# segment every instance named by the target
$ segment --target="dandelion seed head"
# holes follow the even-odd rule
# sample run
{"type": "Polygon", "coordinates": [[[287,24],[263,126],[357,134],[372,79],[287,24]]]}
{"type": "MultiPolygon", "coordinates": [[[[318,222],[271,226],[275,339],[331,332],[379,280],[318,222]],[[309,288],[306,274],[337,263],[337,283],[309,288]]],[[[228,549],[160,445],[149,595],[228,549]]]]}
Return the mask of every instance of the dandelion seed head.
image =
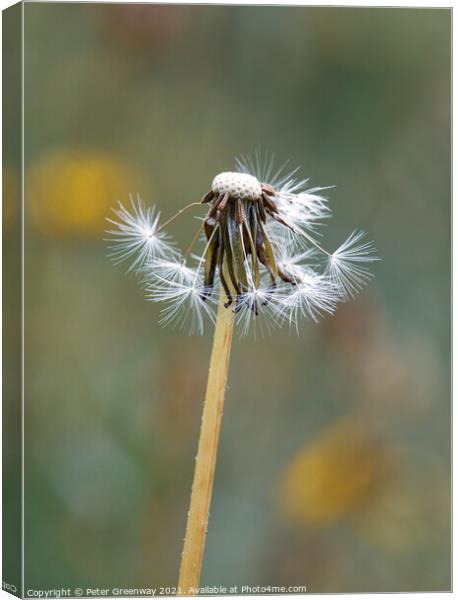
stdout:
{"type": "Polygon", "coordinates": [[[127,210],[121,203],[114,211],[117,220],[108,219],[115,227],[109,231],[111,256],[115,262],[130,261],[130,268],[141,272],[148,300],[163,303],[160,319],[161,324],[185,328],[194,333],[203,333],[205,321],[214,322],[218,293],[212,293],[215,288],[220,290],[225,307],[235,313],[235,321],[241,335],[270,333],[274,327],[287,323],[297,329],[302,318],[317,321],[325,315],[334,313],[339,303],[344,302],[356,295],[372,276],[369,267],[377,259],[373,243],[365,240],[363,232],[354,231],[332,254],[323,247],[320,228],[331,215],[324,187],[310,187],[309,180],[299,176],[298,169],[290,169],[287,162],[276,169],[273,156],[256,151],[254,156],[236,159],[236,172],[226,171],[217,175],[200,203],[191,203],[160,225],[158,211],[153,207],[146,208],[139,197],[127,210]],[[206,206],[206,215],[200,219],[200,227],[183,256],[179,253],[164,230],[174,219],[190,207],[206,206]],[[199,252],[194,248],[201,243],[199,252]]]}

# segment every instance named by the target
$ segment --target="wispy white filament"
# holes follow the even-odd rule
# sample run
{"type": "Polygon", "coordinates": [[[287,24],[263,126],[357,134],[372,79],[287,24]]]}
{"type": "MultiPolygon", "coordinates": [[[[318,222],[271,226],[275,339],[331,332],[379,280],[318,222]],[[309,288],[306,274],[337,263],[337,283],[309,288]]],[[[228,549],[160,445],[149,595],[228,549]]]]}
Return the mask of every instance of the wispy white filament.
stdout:
{"type": "Polygon", "coordinates": [[[116,227],[107,231],[110,251],[109,256],[116,265],[124,261],[132,261],[127,271],[140,270],[152,259],[158,257],[173,256],[177,251],[171,246],[168,234],[158,231],[160,214],[154,206],[146,208],[138,195],[136,202],[130,195],[130,212],[119,201],[117,209],[112,209],[118,220],[107,218],[110,223],[116,227]]]}
{"type": "Polygon", "coordinates": [[[312,269],[305,267],[300,275],[296,270],[296,284],[289,293],[284,296],[283,301],[288,322],[296,325],[300,316],[317,321],[326,313],[332,314],[335,310],[339,297],[338,289],[334,285],[330,278],[325,275],[317,273],[312,269]]]}
{"type": "Polygon", "coordinates": [[[250,289],[241,295],[237,309],[236,320],[241,336],[245,336],[251,333],[255,336],[258,332],[263,335],[271,332],[273,328],[280,325],[284,317],[281,293],[278,288],[272,288],[268,283],[264,282],[257,289],[254,285],[250,285],[250,289]]]}
{"type": "Polygon", "coordinates": [[[165,306],[161,311],[160,323],[163,325],[173,324],[178,327],[188,329],[190,334],[202,334],[204,330],[204,325],[205,317],[208,317],[213,323],[214,317],[213,303],[206,299],[206,295],[207,291],[204,286],[189,281],[181,282],[163,279],[162,277],[155,277],[146,288],[147,296],[150,300],[157,302],[164,302],[165,306]]]}
{"type": "Polygon", "coordinates": [[[177,256],[176,258],[154,258],[149,261],[146,266],[145,271],[146,281],[150,280],[156,276],[160,278],[164,281],[172,281],[180,283],[190,283],[194,281],[196,277],[196,269],[188,266],[185,259],[177,256]]]}
{"type": "Polygon", "coordinates": [[[365,265],[372,262],[379,260],[374,254],[374,244],[369,241],[362,241],[366,234],[362,231],[354,231],[333,254],[330,255],[327,264],[327,272],[343,295],[343,299],[347,299],[355,296],[358,291],[372,278],[372,274],[365,265]]]}

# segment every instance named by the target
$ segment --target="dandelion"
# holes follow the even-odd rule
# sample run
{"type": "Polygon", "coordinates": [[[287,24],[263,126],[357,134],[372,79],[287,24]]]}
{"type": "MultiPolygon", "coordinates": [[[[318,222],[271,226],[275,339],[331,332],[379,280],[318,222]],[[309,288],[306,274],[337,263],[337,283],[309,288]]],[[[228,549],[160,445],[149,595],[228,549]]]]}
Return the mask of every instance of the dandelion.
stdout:
{"type": "Polygon", "coordinates": [[[355,231],[333,252],[327,251],[317,239],[320,235],[319,226],[332,215],[321,187],[309,188],[308,180],[298,177],[298,169],[288,170],[287,163],[275,170],[273,157],[263,156],[258,150],[253,156],[236,159],[236,171],[225,171],[215,176],[209,189],[200,202],[192,202],[161,224],[159,212],[153,207],[146,208],[140,199],[131,200],[129,211],[120,204],[114,212],[118,220],[108,219],[115,228],[109,231],[111,257],[115,263],[129,261],[129,270],[136,271],[149,299],[162,304],[160,323],[188,328],[192,333],[203,333],[205,322],[216,323],[203,416],[179,579],[178,593],[196,593],[199,583],[212,490],[224,398],[234,326],[244,335],[254,331],[270,332],[273,327],[287,324],[298,330],[301,318],[317,321],[325,314],[332,314],[340,303],[352,298],[372,276],[367,266],[377,260],[373,243],[364,240],[364,232],[355,231]],[[164,230],[181,214],[195,207],[206,208],[198,230],[185,252],[180,254],[164,230]],[[191,254],[199,240],[204,244],[200,254],[191,254]]]}
{"type": "Polygon", "coordinates": [[[118,220],[108,219],[117,229],[110,229],[111,256],[115,263],[131,260],[129,270],[141,271],[149,300],[168,303],[162,314],[161,323],[187,327],[196,333],[203,333],[205,320],[214,321],[216,303],[212,301],[213,289],[222,287],[226,307],[238,315],[235,320],[242,335],[247,334],[261,322],[268,324],[263,330],[269,331],[275,326],[287,323],[297,329],[301,316],[316,321],[325,313],[333,313],[339,303],[353,297],[372,276],[366,265],[377,260],[372,243],[364,241],[364,232],[354,231],[334,253],[326,251],[316,239],[317,229],[323,219],[328,219],[331,215],[327,200],[321,193],[325,188],[308,188],[308,180],[297,178],[297,169],[288,172],[285,165],[275,171],[272,158],[267,160],[257,152],[255,156],[237,159],[237,171],[218,174],[200,203],[191,203],[166,223],[159,225],[160,213],[153,207],[146,208],[139,197],[135,203],[132,197],[129,210],[120,204],[114,212],[118,220]],[[184,257],[180,255],[163,229],[188,208],[201,205],[209,207],[194,241],[184,257]],[[200,236],[206,241],[203,251],[197,258],[197,267],[190,267],[187,262],[188,254],[200,236]]]}

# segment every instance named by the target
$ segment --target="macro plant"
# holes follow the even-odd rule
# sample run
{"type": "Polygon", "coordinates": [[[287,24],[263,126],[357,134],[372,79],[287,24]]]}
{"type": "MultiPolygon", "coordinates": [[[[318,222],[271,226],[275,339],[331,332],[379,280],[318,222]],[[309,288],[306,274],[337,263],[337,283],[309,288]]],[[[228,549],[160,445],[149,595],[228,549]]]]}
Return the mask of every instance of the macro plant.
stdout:
{"type": "Polygon", "coordinates": [[[164,222],[160,223],[160,213],[154,206],[146,207],[139,197],[131,199],[128,209],[120,203],[113,211],[116,218],[108,218],[113,227],[108,231],[111,257],[115,263],[129,262],[128,270],[136,272],[149,300],[162,303],[160,323],[187,326],[192,333],[203,333],[205,321],[214,322],[215,330],[194,477],[178,586],[178,594],[194,594],[198,592],[212,490],[228,369],[234,326],[243,336],[258,329],[264,332],[284,323],[298,330],[301,317],[317,320],[325,314],[332,314],[339,304],[353,298],[372,276],[368,266],[377,259],[373,243],[366,240],[364,232],[355,230],[334,252],[327,251],[317,239],[321,236],[319,228],[323,220],[332,216],[327,200],[322,193],[326,188],[308,188],[308,180],[298,177],[298,169],[288,170],[286,163],[276,170],[273,158],[256,151],[254,155],[237,159],[235,171],[222,172],[213,178],[210,188],[200,201],[190,203],[164,222]],[[199,227],[187,249],[181,254],[166,230],[176,218],[192,208],[204,210],[199,227]],[[198,255],[192,252],[199,241],[204,249],[198,255]]]}

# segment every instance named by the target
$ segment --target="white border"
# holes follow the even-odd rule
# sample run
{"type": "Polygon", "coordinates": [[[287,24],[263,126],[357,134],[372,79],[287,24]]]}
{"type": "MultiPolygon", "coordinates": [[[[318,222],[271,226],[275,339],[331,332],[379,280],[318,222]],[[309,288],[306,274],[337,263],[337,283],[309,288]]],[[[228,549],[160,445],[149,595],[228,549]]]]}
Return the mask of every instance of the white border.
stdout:
{"type": "MultiPolygon", "coordinates": [[[[22,351],[21,356],[22,390],[21,398],[22,406],[22,421],[21,425],[22,433],[22,510],[22,588],[24,589],[24,579],[25,575],[24,562],[24,495],[25,483],[24,470],[25,466],[24,421],[25,406],[24,389],[24,294],[25,290],[24,281],[24,194],[25,190],[24,173],[25,143],[24,118],[24,104],[25,100],[24,91],[24,22],[25,18],[24,3],[21,8],[22,14],[22,29],[21,52],[22,74],[21,109],[21,135],[22,139],[21,158],[21,205],[22,209],[21,236],[21,279],[22,283],[21,298],[21,325],[22,351]]],[[[224,2],[220,0],[200,0],[199,2],[170,0],[168,4],[185,4],[208,5],[228,4],[235,5],[254,5],[336,7],[372,7],[449,9],[454,7],[453,1],[447,2],[418,1],[375,0],[363,2],[344,0],[339,1],[325,0],[314,2],[291,0],[287,1],[267,2],[260,0],[234,0],[230,2],[224,2]]],[[[457,247],[453,244],[453,297],[456,297],[457,265],[457,247]]],[[[161,4],[161,2],[150,2],[127,0],[122,1],[100,0],[96,3],[116,4],[120,3],[147,4],[161,4]]],[[[453,574],[457,565],[456,538],[454,535],[453,540],[453,574]]],[[[453,50],[452,75],[456,75],[454,67],[457,63],[456,45],[453,43],[453,50]]],[[[453,156],[456,156],[456,127],[453,119],[453,156]]],[[[345,594],[346,597],[369,598],[376,594],[345,594]]],[[[2,10],[16,3],[6,0],[0,0],[0,6],[2,10]]],[[[433,598],[443,597],[444,593],[430,593],[426,592],[421,595],[433,598]]],[[[453,499],[457,498],[457,482],[454,476],[453,481],[453,499]]],[[[453,464],[456,464],[458,448],[453,444],[453,464]]],[[[10,594],[0,591],[0,600],[13,598],[10,594]]],[[[453,373],[458,365],[458,358],[453,353],[453,373]]],[[[453,211],[452,230],[456,230],[456,211],[453,211]]],[[[71,0],[47,0],[55,3],[69,2],[76,3],[71,0]]],[[[455,15],[453,10],[452,15],[452,27],[455,32],[455,15]]],[[[456,93],[453,94],[453,113],[456,107],[456,93]]],[[[231,598],[245,600],[248,596],[231,596],[231,598]]],[[[285,600],[285,596],[268,596],[268,598],[277,598],[281,600],[285,600]]],[[[455,340],[456,324],[453,320],[453,338],[455,340]]],[[[451,423],[456,424],[456,417],[455,412],[451,423]]],[[[455,91],[455,77],[453,77],[453,93],[455,91]]],[[[409,597],[419,594],[404,594],[409,597]]],[[[307,594],[313,598],[318,594],[307,594]]],[[[40,0],[27,0],[28,3],[40,0]]],[[[305,597],[300,594],[294,597],[305,597]]]]}

